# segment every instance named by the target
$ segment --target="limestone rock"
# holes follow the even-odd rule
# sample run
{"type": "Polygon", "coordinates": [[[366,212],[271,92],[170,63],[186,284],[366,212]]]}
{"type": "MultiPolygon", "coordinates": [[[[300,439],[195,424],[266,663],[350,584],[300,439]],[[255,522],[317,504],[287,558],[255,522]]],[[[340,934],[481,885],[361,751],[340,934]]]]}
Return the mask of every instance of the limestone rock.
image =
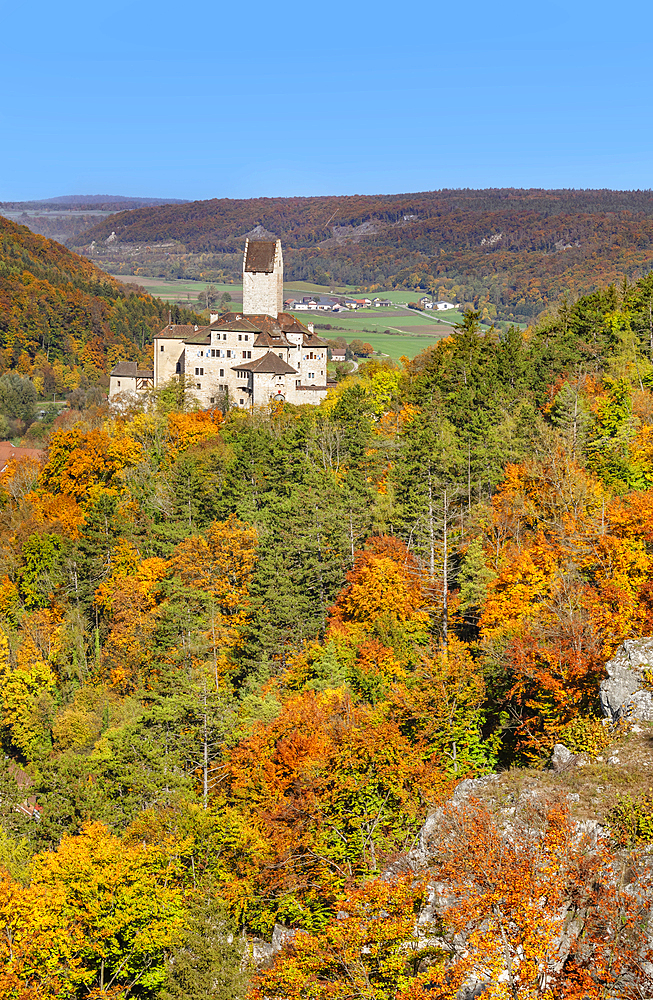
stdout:
{"type": "Polygon", "coordinates": [[[274,928],[271,943],[259,938],[250,938],[251,956],[252,962],[257,969],[270,968],[276,955],[281,951],[285,944],[292,940],[295,935],[296,931],[281,924],[277,923],[274,928]]]}
{"type": "MultiPolygon", "coordinates": [[[[420,832],[417,845],[410,853],[410,857],[416,861],[423,861],[429,856],[429,842],[434,833],[439,830],[444,812],[441,806],[433,812],[426,820],[420,832]]],[[[490,784],[499,781],[499,775],[494,773],[471,779],[465,779],[459,782],[455,789],[450,801],[453,806],[458,807],[478,791],[490,784]]]]}
{"type": "Polygon", "coordinates": [[[554,770],[558,772],[564,770],[573,765],[575,758],[575,754],[562,744],[559,743],[554,745],[554,750],[551,759],[551,764],[554,770]]]}
{"type": "Polygon", "coordinates": [[[649,722],[653,721],[653,692],[646,689],[645,673],[653,670],[653,637],[634,640],[626,640],[606,666],[608,677],[600,684],[600,698],[604,716],[612,721],[624,718],[640,719],[649,722]]]}

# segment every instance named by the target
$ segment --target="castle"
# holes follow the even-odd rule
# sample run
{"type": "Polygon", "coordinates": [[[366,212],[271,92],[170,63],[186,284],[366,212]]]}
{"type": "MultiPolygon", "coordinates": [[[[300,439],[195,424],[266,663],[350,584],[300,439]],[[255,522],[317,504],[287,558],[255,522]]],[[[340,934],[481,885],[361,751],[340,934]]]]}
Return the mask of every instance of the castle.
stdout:
{"type": "Polygon", "coordinates": [[[227,405],[246,408],[263,405],[271,401],[318,404],[327,393],[327,344],[314,334],[313,324],[304,325],[283,309],[283,261],[280,241],[246,240],[243,261],[243,313],[210,314],[210,325],[201,327],[171,323],[154,336],[154,371],[139,371],[135,362],[121,362],[111,371],[109,397],[124,393],[134,395],[150,387],[161,387],[176,378],[183,378],[202,408],[227,405]]]}

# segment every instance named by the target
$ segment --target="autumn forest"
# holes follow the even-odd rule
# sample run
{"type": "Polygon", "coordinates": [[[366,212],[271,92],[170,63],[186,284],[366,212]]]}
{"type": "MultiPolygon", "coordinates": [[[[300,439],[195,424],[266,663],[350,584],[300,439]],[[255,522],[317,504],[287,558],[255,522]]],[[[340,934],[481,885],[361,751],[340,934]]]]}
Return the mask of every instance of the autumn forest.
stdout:
{"type": "Polygon", "coordinates": [[[294,198],[219,199],[138,209],[113,215],[68,241],[74,248],[100,263],[111,247],[111,266],[124,274],[149,274],[175,278],[240,279],[242,247],[246,233],[267,233],[283,239],[286,277],[327,286],[344,283],[372,292],[390,288],[420,289],[478,311],[483,319],[530,323],[565,295],[570,298],[645,275],[652,268],[653,200],[650,191],[488,189],[484,190],[444,190],[401,195],[294,198]]]}
{"type": "Polygon", "coordinates": [[[41,457],[8,460],[0,479],[0,996],[13,1000],[209,1000],[429,1000],[482,996],[499,1000],[577,1000],[650,995],[652,959],[647,931],[653,803],[633,836],[616,821],[594,840],[579,835],[564,794],[509,812],[472,797],[457,807],[451,796],[464,778],[544,772],[557,742],[593,760],[624,732],[602,722],[597,694],[606,661],[624,640],[653,634],[653,274],[561,299],[527,329],[481,332],[478,310],[470,309],[452,335],[398,365],[372,360],[338,383],[319,407],[275,404],[252,412],[197,410],[177,386],[161,388],[127,409],[106,404],[106,374],[117,360],[151,360],[152,334],[168,317],[162,302],[129,291],[59,245],[0,218],[0,402],[4,418],[41,457]],[[31,420],[10,401],[18,382],[33,385],[35,401],[60,393],[68,403],[52,420],[31,420]]]}

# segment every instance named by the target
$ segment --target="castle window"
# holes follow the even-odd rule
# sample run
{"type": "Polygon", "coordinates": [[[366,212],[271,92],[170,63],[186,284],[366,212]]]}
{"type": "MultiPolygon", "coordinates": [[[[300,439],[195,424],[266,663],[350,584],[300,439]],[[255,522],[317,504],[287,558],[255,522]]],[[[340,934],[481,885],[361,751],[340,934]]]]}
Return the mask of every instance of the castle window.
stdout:
{"type": "Polygon", "coordinates": [[[227,358],[231,358],[231,351],[229,350],[226,351],[226,356],[227,358]]]}
{"type": "Polygon", "coordinates": [[[251,351],[247,351],[247,358],[250,359],[251,359],[252,356],[251,351]]]}
{"type": "Polygon", "coordinates": [[[249,338],[247,334],[244,337],[245,341],[248,341],[249,338]]]}
{"type": "Polygon", "coordinates": [[[244,399],[240,399],[239,402],[239,403],[241,406],[244,405],[244,399]]]}
{"type": "Polygon", "coordinates": [[[308,378],[310,379],[314,379],[315,377],[315,373],[311,372],[308,373],[308,378]]]}
{"type": "Polygon", "coordinates": [[[242,341],[242,335],[240,334],[238,334],[238,341],[242,341]]]}
{"type": "Polygon", "coordinates": [[[119,379],[117,382],[117,386],[120,387],[121,385],[121,383],[119,379]]]}
{"type": "Polygon", "coordinates": [[[196,387],[199,391],[201,389],[201,385],[202,384],[198,383],[197,382],[196,387]]]}
{"type": "Polygon", "coordinates": [[[181,363],[177,361],[175,371],[177,374],[181,372],[181,363]]]}
{"type": "Polygon", "coordinates": [[[283,359],[283,355],[282,352],[278,352],[278,354],[279,358],[283,359]]]}
{"type": "Polygon", "coordinates": [[[227,334],[225,333],[224,332],[222,337],[223,341],[226,341],[227,339],[227,334]]]}
{"type": "Polygon", "coordinates": [[[203,376],[204,374],[204,367],[200,368],[196,367],[195,370],[195,375],[198,376],[203,376]]]}
{"type": "Polygon", "coordinates": [[[164,347],[163,343],[160,347],[160,351],[162,352],[164,351],[164,347]]]}
{"type": "Polygon", "coordinates": [[[210,397],[210,403],[213,404],[215,403],[215,397],[210,397]]]}
{"type": "Polygon", "coordinates": [[[224,369],[220,369],[219,372],[219,377],[224,378],[224,369]]]}

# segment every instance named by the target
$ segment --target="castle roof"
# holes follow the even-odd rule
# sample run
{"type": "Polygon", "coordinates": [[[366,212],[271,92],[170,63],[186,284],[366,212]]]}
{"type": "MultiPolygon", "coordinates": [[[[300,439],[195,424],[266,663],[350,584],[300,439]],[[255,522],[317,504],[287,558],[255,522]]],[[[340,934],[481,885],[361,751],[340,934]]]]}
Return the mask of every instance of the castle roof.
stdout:
{"type": "Polygon", "coordinates": [[[262,358],[240,365],[233,366],[231,370],[238,371],[246,371],[254,373],[279,374],[297,374],[296,370],[272,351],[268,351],[262,358]]]}
{"type": "Polygon", "coordinates": [[[327,347],[328,345],[325,340],[322,339],[315,334],[315,333],[308,332],[304,333],[304,338],[303,342],[304,346],[309,347],[327,347]]]}
{"type": "Polygon", "coordinates": [[[259,333],[261,328],[253,323],[250,318],[234,313],[228,313],[211,324],[211,329],[218,329],[227,331],[248,332],[259,333]]]}
{"type": "Polygon", "coordinates": [[[289,341],[283,332],[277,334],[264,331],[258,334],[254,342],[254,347],[267,347],[272,348],[276,347],[289,348],[295,348],[298,346],[293,342],[289,341]]]}
{"type": "Polygon", "coordinates": [[[189,324],[167,324],[159,333],[155,334],[155,338],[162,339],[168,339],[187,340],[200,330],[206,330],[208,327],[199,327],[189,324]]]}
{"type": "Polygon", "coordinates": [[[272,272],[274,268],[276,249],[276,241],[258,240],[248,240],[247,244],[244,270],[251,272],[272,272]]]}
{"type": "Polygon", "coordinates": [[[154,374],[152,370],[139,370],[136,362],[119,362],[111,371],[111,376],[118,376],[138,378],[153,378],[154,374]]]}
{"type": "Polygon", "coordinates": [[[188,344],[202,345],[206,345],[210,344],[210,328],[206,327],[202,327],[192,333],[184,338],[184,342],[188,344]]]}

